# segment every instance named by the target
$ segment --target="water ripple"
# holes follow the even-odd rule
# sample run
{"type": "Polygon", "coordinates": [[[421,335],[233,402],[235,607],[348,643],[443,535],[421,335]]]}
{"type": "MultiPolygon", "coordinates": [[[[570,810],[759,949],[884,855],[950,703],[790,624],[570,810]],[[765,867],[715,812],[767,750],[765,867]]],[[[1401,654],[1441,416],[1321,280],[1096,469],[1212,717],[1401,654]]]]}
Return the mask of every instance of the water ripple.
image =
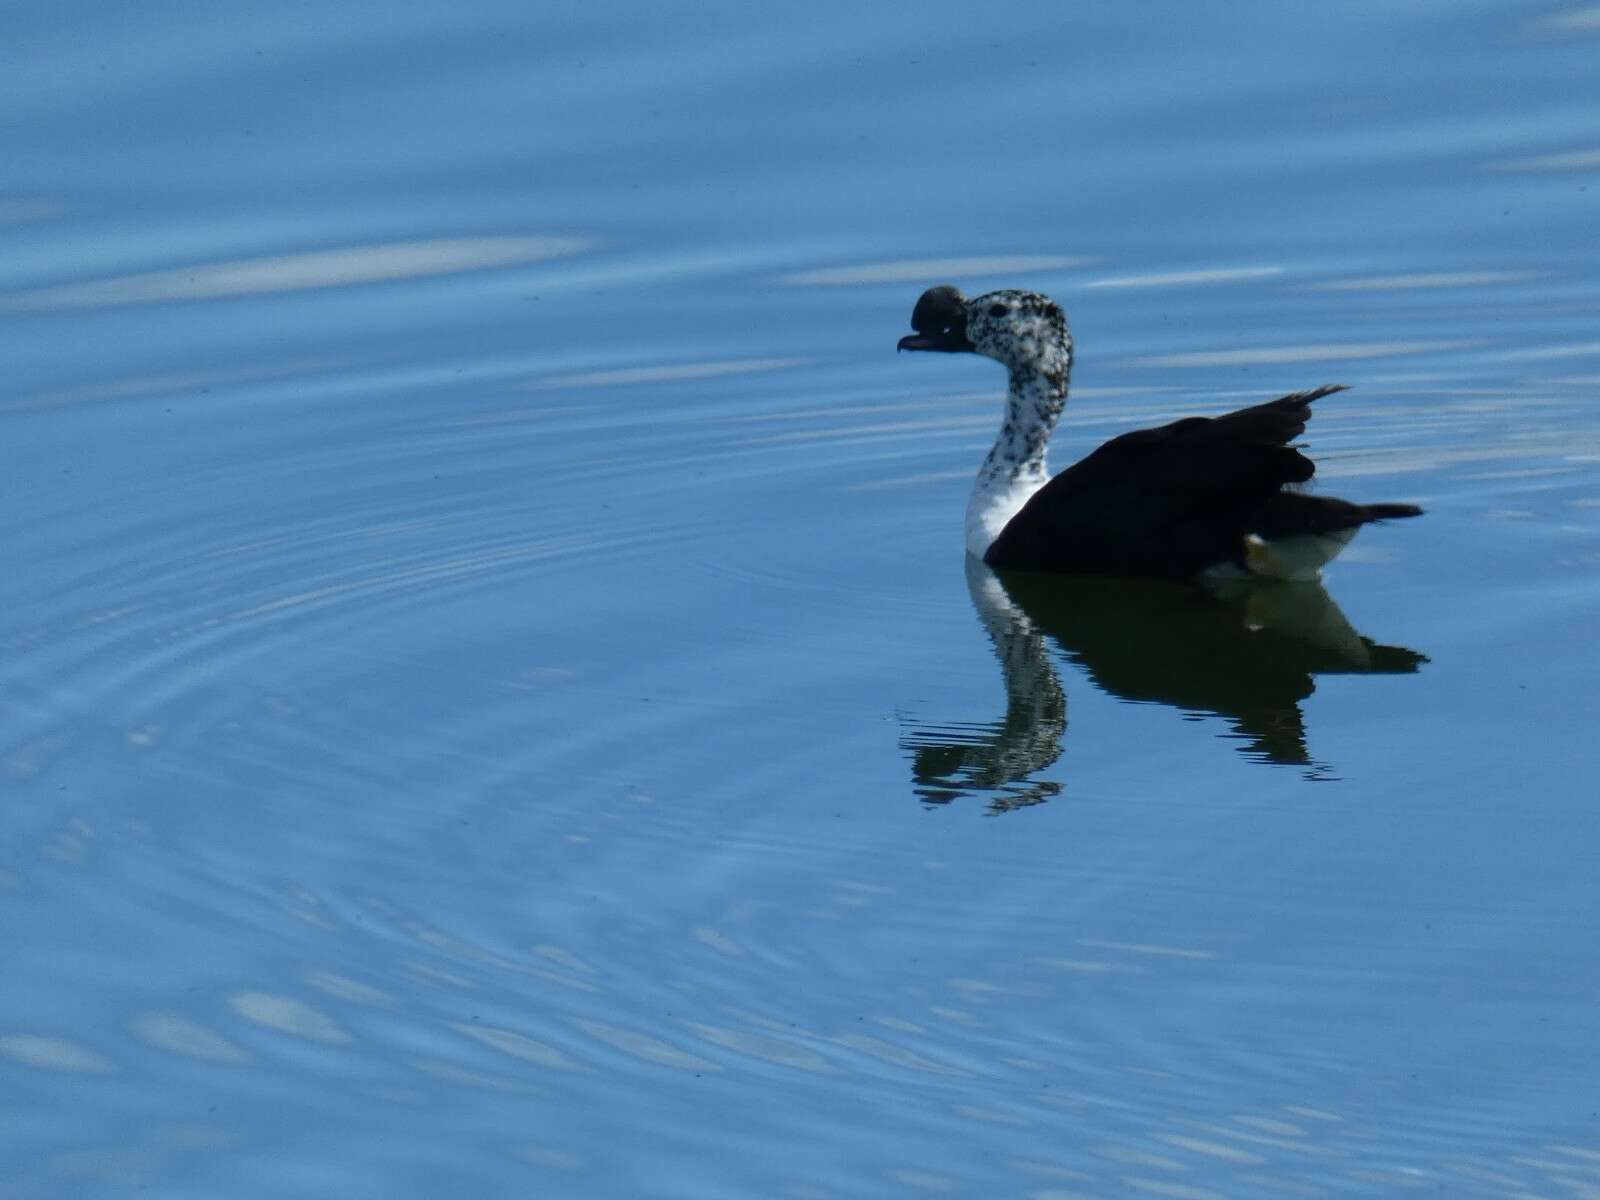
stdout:
{"type": "Polygon", "coordinates": [[[236,297],[412,279],[520,265],[578,254],[592,244],[583,238],[510,236],[444,239],[328,249],[225,262],[203,263],[181,268],[37,288],[0,296],[0,311],[21,312],[236,297]]]}

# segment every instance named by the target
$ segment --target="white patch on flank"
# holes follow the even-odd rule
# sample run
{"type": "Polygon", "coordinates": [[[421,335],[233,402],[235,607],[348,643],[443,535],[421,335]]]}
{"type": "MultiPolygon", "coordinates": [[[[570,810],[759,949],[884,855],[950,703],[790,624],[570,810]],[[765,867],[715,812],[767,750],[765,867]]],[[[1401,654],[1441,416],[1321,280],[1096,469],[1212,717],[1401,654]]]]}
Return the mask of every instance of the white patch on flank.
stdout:
{"type": "MultiPolygon", "coordinates": [[[[1356,528],[1350,528],[1319,535],[1308,535],[1269,541],[1254,535],[1247,537],[1245,550],[1248,573],[1258,577],[1308,583],[1318,579],[1322,567],[1340,553],[1356,534],[1356,528]]],[[[1206,573],[1211,578],[1226,578],[1217,567],[1206,573]]]]}

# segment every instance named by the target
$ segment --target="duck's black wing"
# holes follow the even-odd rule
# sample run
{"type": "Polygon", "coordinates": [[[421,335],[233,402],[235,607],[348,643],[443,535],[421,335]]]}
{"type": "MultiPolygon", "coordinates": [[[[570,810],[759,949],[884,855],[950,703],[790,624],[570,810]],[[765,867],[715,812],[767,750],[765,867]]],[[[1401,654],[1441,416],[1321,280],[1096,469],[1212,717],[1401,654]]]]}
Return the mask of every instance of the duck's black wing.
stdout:
{"type": "Polygon", "coordinates": [[[1011,520],[984,557],[991,567],[1098,574],[1184,578],[1222,562],[1242,562],[1245,538],[1252,533],[1268,539],[1348,529],[1385,516],[1415,515],[1410,505],[1364,505],[1284,491],[1285,486],[1309,481],[1316,466],[1290,443],[1304,432],[1315,400],[1344,389],[1343,385],[1327,385],[1213,418],[1195,417],[1118,436],[1049,481],[1011,520]]]}

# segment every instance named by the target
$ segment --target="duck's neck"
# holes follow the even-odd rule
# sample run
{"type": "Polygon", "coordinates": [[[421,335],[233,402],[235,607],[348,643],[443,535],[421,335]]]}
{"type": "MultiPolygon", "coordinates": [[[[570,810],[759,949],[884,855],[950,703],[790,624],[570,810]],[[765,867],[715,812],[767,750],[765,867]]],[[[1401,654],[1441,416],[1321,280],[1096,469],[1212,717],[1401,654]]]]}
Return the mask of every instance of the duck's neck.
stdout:
{"type": "Polygon", "coordinates": [[[1046,460],[1049,439],[1065,405],[1070,375],[1071,353],[1070,340],[1035,361],[1011,368],[1005,415],[997,439],[980,468],[972,490],[966,516],[966,542],[969,552],[980,559],[1017,511],[1049,478],[1046,460]]]}

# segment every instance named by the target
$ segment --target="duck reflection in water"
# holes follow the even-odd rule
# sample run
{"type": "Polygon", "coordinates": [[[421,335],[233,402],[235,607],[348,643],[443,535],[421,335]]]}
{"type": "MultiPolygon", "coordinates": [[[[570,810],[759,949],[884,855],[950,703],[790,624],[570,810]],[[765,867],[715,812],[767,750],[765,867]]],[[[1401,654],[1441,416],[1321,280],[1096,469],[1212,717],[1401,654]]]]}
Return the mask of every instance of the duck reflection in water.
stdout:
{"type": "Polygon", "coordinates": [[[1245,756],[1262,762],[1303,767],[1308,778],[1327,778],[1328,766],[1312,760],[1300,702],[1313,692],[1318,674],[1403,674],[1416,672],[1427,658],[1411,649],[1378,644],[1358,634],[1320,583],[1252,582],[1200,586],[1168,582],[994,571],[969,555],[965,564],[971,598],[994,646],[1006,690],[1006,716],[995,723],[910,728],[900,742],[912,756],[914,791],[924,802],[942,804],[970,795],[986,797],[993,813],[1040,803],[1061,792],[1062,782],[1037,777],[1061,756],[1067,725],[1067,699],[1047,643],[1054,641],[1068,663],[1081,669],[1095,687],[1117,699],[1169,705],[1183,712],[1224,718],[1245,756]]]}

